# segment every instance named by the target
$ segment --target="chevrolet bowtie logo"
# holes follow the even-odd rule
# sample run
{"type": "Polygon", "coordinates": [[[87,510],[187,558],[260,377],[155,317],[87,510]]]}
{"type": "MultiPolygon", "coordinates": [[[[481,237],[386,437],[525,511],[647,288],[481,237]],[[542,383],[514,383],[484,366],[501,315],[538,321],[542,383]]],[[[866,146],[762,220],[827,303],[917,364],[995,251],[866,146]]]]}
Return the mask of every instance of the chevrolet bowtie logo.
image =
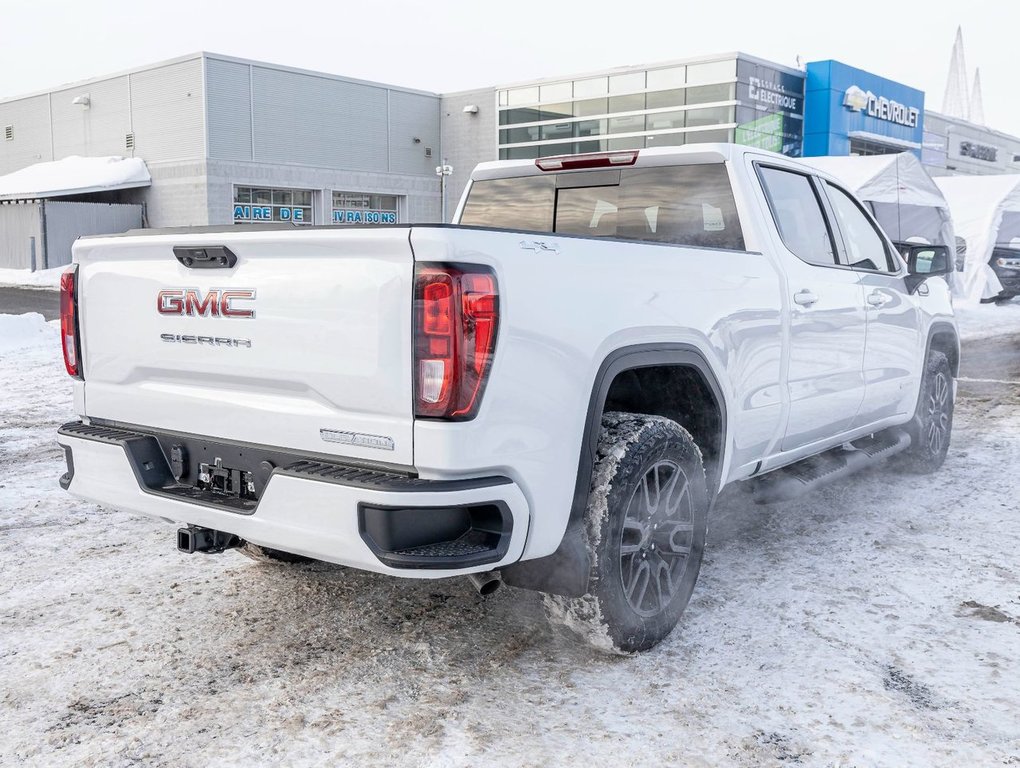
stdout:
{"type": "Polygon", "coordinates": [[[851,110],[860,112],[864,110],[868,107],[869,101],[872,96],[867,92],[857,86],[852,86],[846,90],[844,97],[843,104],[851,110]]]}

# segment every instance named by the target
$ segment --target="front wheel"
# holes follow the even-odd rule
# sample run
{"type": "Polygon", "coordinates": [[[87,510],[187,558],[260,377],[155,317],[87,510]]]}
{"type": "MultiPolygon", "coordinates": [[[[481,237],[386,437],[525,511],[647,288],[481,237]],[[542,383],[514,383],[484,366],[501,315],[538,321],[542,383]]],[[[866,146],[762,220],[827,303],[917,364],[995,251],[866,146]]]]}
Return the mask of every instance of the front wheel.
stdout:
{"type": "Polygon", "coordinates": [[[591,565],[587,595],[574,599],[545,595],[547,610],[553,620],[566,625],[599,648],[620,654],[647,650],[663,640],[675,626],[690,600],[699,571],[704,547],[709,500],[701,454],[691,435],[674,421],[658,416],[610,412],[604,415],[586,513],[586,535],[591,565]]]}
{"type": "Polygon", "coordinates": [[[942,465],[947,455],[951,437],[954,408],[954,396],[952,371],[946,354],[936,350],[930,350],[922,380],[920,397],[910,429],[912,441],[910,448],[904,453],[906,467],[912,471],[924,474],[936,472],[942,465]]]}

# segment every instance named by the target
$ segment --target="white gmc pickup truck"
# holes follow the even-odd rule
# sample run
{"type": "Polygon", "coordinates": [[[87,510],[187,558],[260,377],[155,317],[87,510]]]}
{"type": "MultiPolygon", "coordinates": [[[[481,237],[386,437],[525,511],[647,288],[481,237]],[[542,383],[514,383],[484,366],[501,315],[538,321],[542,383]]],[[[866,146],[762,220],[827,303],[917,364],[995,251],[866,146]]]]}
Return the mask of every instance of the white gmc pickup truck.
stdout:
{"type": "Polygon", "coordinates": [[[695,587],[713,500],[726,484],[749,480],[761,502],[784,500],[892,455],[903,468],[932,473],[942,465],[949,445],[959,348],[948,287],[941,277],[953,267],[945,247],[915,246],[904,261],[864,207],[833,179],[784,156],[728,145],[695,146],[490,163],[476,167],[452,225],[402,225],[356,228],[246,226],[129,233],[80,240],[62,284],[62,342],[80,419],[58,430],[68,465],[61,486],[85,500],[182,523],[176,543],[185,553],[239,549],[257,558],[284,561],[311,558],[396,576],[426,578],[468,575],[483,594],[504,582],[546,593],[550,613],[603,648],[627,653],[654,646],[675,626],[695,587]]]}

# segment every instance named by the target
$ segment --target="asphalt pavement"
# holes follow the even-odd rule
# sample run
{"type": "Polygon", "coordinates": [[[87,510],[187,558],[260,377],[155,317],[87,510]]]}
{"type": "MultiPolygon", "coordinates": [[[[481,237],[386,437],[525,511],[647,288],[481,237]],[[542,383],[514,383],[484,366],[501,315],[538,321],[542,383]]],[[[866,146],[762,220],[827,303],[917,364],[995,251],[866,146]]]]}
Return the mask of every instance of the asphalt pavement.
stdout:
{"type": "Polygon", "coordinates": [[[37,312],[43,315],[47,321],[59,318],[59,292],[51,289],[0,287],[0,314],[21,314],[31,312],[37,312]]]}
{"type": "Polygon", "coordinates": [[[962,346],[960,378],[964,379],[1012,382],[1020,382],[1020,334],[973,340],[965,340],[962,346]]]}

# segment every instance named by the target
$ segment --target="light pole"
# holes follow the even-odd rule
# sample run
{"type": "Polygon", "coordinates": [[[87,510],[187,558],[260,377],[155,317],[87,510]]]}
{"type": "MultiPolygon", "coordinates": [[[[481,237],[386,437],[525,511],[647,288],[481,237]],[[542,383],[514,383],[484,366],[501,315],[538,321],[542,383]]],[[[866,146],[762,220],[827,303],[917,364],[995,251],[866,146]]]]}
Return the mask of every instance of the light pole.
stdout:
{"type": "Polygon", "coordinates": [[[453,167],[447,164],[444,157],[444,165],[436,166],[435,170],[440,179],[441,193],[441,222],[445,224],[447,220],[446,180],[448,176],[452,175],[453,171],[453,167]]]}

